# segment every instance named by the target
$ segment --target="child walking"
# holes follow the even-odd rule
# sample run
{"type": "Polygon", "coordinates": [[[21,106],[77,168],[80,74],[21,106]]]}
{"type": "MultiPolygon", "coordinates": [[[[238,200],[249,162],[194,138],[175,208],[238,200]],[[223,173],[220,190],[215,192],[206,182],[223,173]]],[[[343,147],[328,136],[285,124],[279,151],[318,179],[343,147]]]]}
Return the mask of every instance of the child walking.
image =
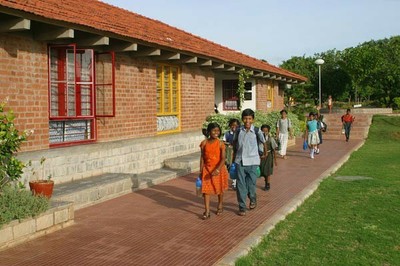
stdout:
{"type": "Polygon", "coordinates": [[[249,109],[245,109],[241,115],[243,124],[238,131],[236,139],[234,142],[235,160],[238,172],[237,187],[237,196],[239,208],[239,216],[245,216],[247,208],[246,205],[247,198],[251,199],[250,200],[249,210],[256,208],[257,204],[256,192],[257,170],[260,164],[260,158],[258,142],[265,142],[262,132],[253,126],[255,114],[253,110],[249,109]]]}
{"type": "Polygon", "coordinates": [[[220,140],[221,132],[221,127],[216,123],[210,123],[207,128],[207,134],[208,138],[202,141],[200,145],[201,150],[200,167],[200,174],[202,181],[202,191],[204,199],[204,204],[205,210],[202,217],[205,220],[210,218],[210,194],[218,195],[218,205],[216,213],[218,215],[222,214],[223,210],[223,192],[228,189],[228,172],[225,165],[225,144],[220,140]]]}
{"type": "Polygon", "coordinates": [[[310,158],[314,160],[314,153],[316,148],[320,141],[319,139],[317,126],[318,122],[314,118],[315,116],[313,112],[309,112],[309,119],[307,122],[306,127],[306,131],[304,135],[304,140],[307,140],[309,148],[310,148],[310,158]]]}
{"type": "MultiPolygon", "coordinates": [[[[265,185],[264,190],[266,191],[270,190],[270,178],[273,173],[274,164],[276,167],[277,165],[276,156],[275,151],[277,147],[277,145],[274,138],[271,137],[269,131],[270,133],[270,126],[265,124],[261,126],[261,131],[263,132],[265,141],[265,145],[267,149],[267,151],[261,156],[260,171],[265,180],[265,185]]],[[[264,145],[259,144],[259,148],[261,149],[259,150],[264,149],[264,145]]]]}
{"type": "Polygon", "coordinates": [[[287,111],[285,110],[281,110],[280,113],[281,114],[281,118],[277,121],[276,128],[276,134],[280,143],[280,148],[279,153],[282,159],[287,159],[286,153],[287,149],[288,142],[289,136],[290,134],[290,138],[293,134],[292,131],[292,127],[290,119],[287,116],[287,111]]]}
{"type": "MultiPolygon", "coordinates": [[[[224,133],[223,140],[224,141],[226,150],[225,163],[228,169],[231,167],[233,160],[233,147],[234,135],[236,132],[240,124],[239,120],[235,118],[233,118],[229,120],[229,126],[230,130],[224,133]]],[[[236,179],[232,179],[232,189],[236,191],[236,179]]]]}

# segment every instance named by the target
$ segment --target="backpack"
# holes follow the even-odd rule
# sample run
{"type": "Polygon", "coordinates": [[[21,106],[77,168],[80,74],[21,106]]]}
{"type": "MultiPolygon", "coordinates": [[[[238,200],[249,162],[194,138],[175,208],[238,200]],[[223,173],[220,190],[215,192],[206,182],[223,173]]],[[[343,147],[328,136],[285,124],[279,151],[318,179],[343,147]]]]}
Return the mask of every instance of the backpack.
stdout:
{"type": "MultiPolygon", "coordinates": [[[[290,127],[289,128],[290,123],[289,125],[290,121],[290,120],[291,119],[287,118],[287,121],[288,131],[290,127]]],[[[278,126],[278,122],[279,124],[282,119],[280,119],[282,118],[278,119],[277,124],[278,126]]]]}
{"type": "Polygon", "coordinates": [[[326,132],[327,130],[327,125],[326,123],[322,121],[318,121],[317,128],[321,130],[322,132],[326,132]]]}
{"type": "MultiPolygon", "coordinates": [[[[233,141],[233,146],[234,154],[238,153],[237,152],[238,146],[238,138],[240,131],[240,127],[239,127],[234,134],[233,141]]],[[[254,131],[256,135],[257,141],[257,145],[258,145],[263,142],[260,139],[259,134],[259,130],[261,130],[257,127],[254,127],[254,131]]]]}

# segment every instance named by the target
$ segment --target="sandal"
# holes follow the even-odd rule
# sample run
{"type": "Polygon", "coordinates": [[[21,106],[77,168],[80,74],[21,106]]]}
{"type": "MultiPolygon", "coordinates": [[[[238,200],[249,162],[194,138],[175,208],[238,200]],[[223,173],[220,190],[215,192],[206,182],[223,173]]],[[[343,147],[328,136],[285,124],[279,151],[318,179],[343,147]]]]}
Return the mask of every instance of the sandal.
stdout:
{"type": "Polygon", "coordinates": [[[221,207],[222,208],[218,208],[216,214],[217,215],[221,215],[223,212],[223,208],[221,207]]]}
{"type": "Polygon", "coordinates": [[[210,218],[210,212],[204,212],[202,218],[204,220],[206,220],[210,218]]]}

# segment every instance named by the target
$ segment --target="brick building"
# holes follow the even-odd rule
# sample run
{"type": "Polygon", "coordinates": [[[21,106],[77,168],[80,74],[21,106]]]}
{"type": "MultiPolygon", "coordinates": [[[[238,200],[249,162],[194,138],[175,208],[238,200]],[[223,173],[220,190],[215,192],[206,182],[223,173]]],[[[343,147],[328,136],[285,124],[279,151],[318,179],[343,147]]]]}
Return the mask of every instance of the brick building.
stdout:
{"type": "Polygon", "coordinates": [[[22,159],[37,162],[44,155],[47,159],[45,172],[52,175],[56,183],[87,177],[107,172],[128,173],[138,173],[162,167],[164,159],[197,151],[199,143],[202,139],[201,126],[206,116],[213,112],[215,103],[221,112],[237,112],[236,90],[239,69],[251,70],[252,75],[246,86],[244,107],[268,111],[281,109],[283,105],[283,85],[304,82],[305,78],[165,24],[95,0],[80,1],[78,7],[73,0],[34,0],[20,1],[0,0],[0,100],[9,97],[8,106],[15,111],[17,127],[21,130],[35,130],[20,155],[22,159]]]}

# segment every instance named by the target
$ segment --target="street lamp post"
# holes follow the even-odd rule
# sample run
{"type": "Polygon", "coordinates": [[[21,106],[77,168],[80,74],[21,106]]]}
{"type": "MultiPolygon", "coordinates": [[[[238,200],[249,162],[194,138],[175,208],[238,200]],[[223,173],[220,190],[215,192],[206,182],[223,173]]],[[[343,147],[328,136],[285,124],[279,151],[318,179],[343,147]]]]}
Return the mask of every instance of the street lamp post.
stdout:
{"type": "Polygon", "coordinates": [[[319,65],[318,66],[319,72],[319,105],[320,109],[322,107],[321,94],[321,65],[324,64],[325,61],[323,59],[319,58],[320,59],[315,60],[315,64],[319,65]]]}

